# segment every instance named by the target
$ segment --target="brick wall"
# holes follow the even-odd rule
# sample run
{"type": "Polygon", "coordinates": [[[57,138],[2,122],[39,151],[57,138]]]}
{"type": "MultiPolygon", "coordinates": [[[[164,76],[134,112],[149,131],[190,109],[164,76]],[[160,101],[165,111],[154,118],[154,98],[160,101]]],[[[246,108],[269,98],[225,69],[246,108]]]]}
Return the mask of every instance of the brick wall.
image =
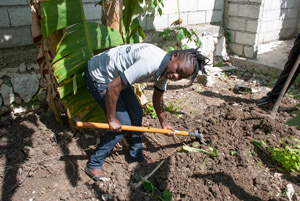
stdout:
{"type": "MultiPolygon", "coordinates": [[[[19,46],[30,45],[32,44],[31,29],[31,14],[29,4],[30,0],[0,0],[0,48],[7,48],[19,46]]],[[[183,26],[189,24],[199,24],[203,23],[222,24],[223,6],[223,0],[180,0],[180,5],[181,17],[183,20],[183,26]]],[[[165,7],[163,9],[163,13],[162,17],[157,14],[149,14],[145,15],[140,18],[141,24],[144,30],[162,29],[168,27],[173,21],[178,19],[177,9],[177,0],[164,0],[165,7]]],[[[83,0],[84,9],[87,21],[95,21],[100,23],[102,12],[101,6],[94,6],[99,0],[83,0]]]]}

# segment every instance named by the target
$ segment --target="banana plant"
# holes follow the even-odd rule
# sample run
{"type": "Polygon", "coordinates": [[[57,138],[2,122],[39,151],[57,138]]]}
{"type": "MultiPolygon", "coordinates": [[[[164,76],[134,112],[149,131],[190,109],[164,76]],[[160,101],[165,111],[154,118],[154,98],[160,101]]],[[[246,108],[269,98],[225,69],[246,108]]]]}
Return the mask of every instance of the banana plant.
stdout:
{"type": "Polygon", "coordinates": [[[85,86],[83,76],[85,70],[91,57],[93,56],[93,52],[99,52],[99,50],[123,44],[122,38],[117,30],[95,23],[86,21],[83,7],[82,0],[41,0],[42,21],[41,25],[43,38],[47,38],[52,33],[61,29],[66,29],[62,38],[56,49],[57,53],[52,62],[53,73],[58,83],[58,90],[61,100],[62,100],[67,111],[68,117],[76,120],[87,121],[104,122],[106,121],[105,116],[103,111],[97,103],[89,93],[85,86]]]}

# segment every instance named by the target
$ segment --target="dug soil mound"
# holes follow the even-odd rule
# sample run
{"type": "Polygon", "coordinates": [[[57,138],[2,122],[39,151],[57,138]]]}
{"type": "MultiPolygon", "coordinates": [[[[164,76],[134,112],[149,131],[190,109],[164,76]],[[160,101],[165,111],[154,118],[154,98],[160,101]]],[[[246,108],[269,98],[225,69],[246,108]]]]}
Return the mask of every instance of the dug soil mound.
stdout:
{"type": "MultiPolygon", "coordinates": [[[[266,94],[269,88],[263,85],[268,77],[250,74],[240,69],[230,73],[215,74],[215,84],[210,87],[205,87],[200,84],[195,83],[189,86],[184,85],[188,81],[171,82],[165,96],[168,122],[177,130],[202,133],[206,145],[201,143],[198,138],[186,136],[171,136],[155,133],[144,133],[144,156],[153,163],[146,165],[135,163],[130,163],[127,144],[127,137],[117,146],[106,159],[103,168],[106,177],[103,181],[95,182],[87,176],[83,170],[90,156],[101,139],[104,130],[73,130],[69,128],[67,119],[63,117],[63,124],[57,123],[52,113],[44,102],[40,105],[40,109],[17,116],[10,116],[2,117],[0,126],[1,200],[103,200],[158,200],[170,192],[174,200],[288,200],[292,190],[296,191],[292,199],[296,199],[300,191],[300,173],[288,173],[274,161],[267,147],[282,148],[295,142],[291,139],[300,139],[300,132],[294,127],[286,125],[286,121],[296,116],[292,112],[299,100],[285,96],[275,120],[259,116],[257,112],[268,114],[272,108],[272,104],[261,107],[256,106],[255,101],[266,94]],[[233,89],[236,84],[243,84],[251,88],[253,92],[235,93],[233,89]],[[140,183],[141,176],[148,179],[151,191],[147,192],[148,187],[140,183]],[[197,148],[198,152],[186,151],[187,147],[197,148]]],[[[144,126],[161,128],[157,120],[151,117],[146,110],[143,122],[144,126]]],[[[150,101],[153,88],[150,84],[144,91],[150,101]]]]}

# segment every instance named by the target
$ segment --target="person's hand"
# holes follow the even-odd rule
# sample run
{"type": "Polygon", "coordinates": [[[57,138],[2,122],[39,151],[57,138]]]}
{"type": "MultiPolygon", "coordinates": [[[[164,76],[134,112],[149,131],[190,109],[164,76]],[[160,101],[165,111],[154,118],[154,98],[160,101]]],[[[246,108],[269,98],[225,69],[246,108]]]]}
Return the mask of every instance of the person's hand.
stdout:
{"type": "Polygon", "coordinates": [[[113,119],[115,120],[112,120],[108,122],[109,126],[109,130],[113,132],[121,132],[122,128],[122,127],[120,123],[117,119],[113,119]]]}
{"type": "Polygon", "coordinates": [[[165,122],[166,123],[162,123],[162,128],[165,129],[170,130],[170,131],[167,135],[171,136],[175,135],[175,131],[174,128],[167,123],[165,122]]]}

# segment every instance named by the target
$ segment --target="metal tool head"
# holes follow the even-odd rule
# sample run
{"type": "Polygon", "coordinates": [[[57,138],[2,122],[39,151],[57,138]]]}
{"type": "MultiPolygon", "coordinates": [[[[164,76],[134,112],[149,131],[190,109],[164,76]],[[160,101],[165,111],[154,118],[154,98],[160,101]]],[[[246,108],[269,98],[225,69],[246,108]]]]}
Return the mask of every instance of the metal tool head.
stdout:
{"type": "Polygon", "coordinates": [[[198,132],[198,130],[196,130],[192,133],[189,133],[189,136],[194,136],[198,138],[199,138],[200,143],[205,144],[203,145],[207,145],[204,140],[203,138],[203,134],[198,132]]]}

